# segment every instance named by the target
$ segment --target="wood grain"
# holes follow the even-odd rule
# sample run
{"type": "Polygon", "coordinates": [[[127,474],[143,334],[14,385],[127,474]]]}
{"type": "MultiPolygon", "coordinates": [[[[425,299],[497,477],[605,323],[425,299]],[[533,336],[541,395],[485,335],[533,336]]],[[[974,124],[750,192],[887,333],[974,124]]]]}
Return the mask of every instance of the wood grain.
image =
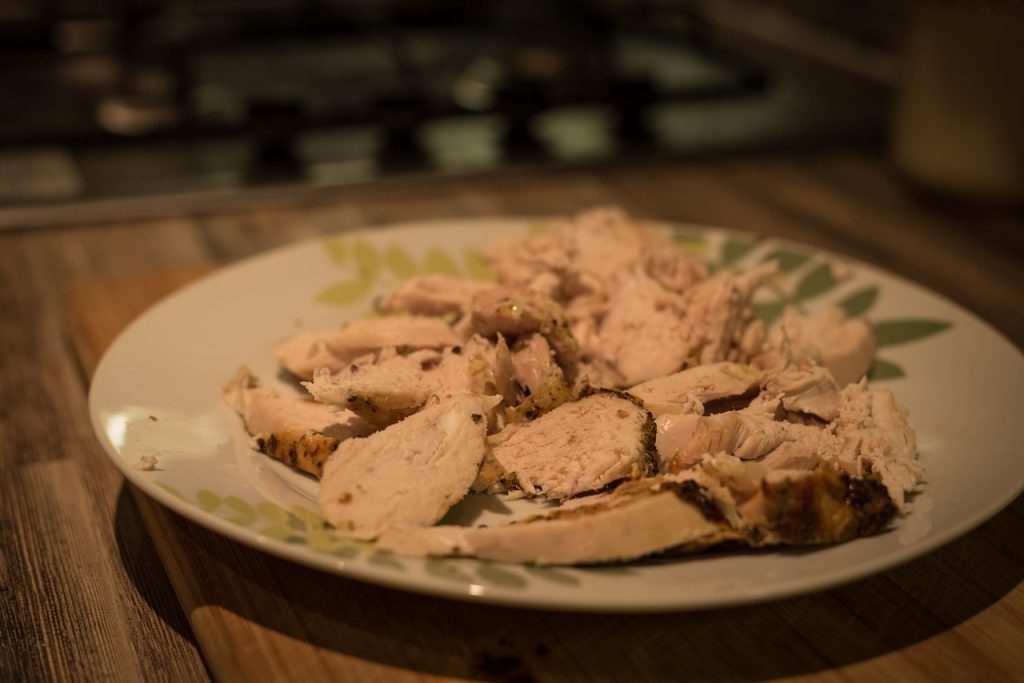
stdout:
{"type": "MultiPolygon", "coordinates": [[[[36,311],[10,294],[18,289],[3,289],[18,325],[37,333],[13,340],[0,372],[0,434],[0,680],[204,680],[208,678],[187,619],[168,584],[167,577],[133,500],[123,492],[123,481],[90,434],[83,386],[61,329],[45,324],[60,320],[59,297],[38,297],[36,311]]],[[[13,264],[6,257],[1,265],[5,274],[31,263],[13,264]]],[[[89,310],[100,311],[103,307],[88,304],[89,310]]],[[[127,322],[119,317],[113,330],[127,322]]]]}
{"type": "Polygon", "coordinates": [[[687,614],[586,616],[468,605],[377,588],[291,565],[216,536],[133,493],[100,453],[87,419],[84,379],[116,332],[155,298],[214,266],[305,237],[393,221],[454,216],[566,213],[587,205],[617,203],[642,216],[725,225],[808,242],[876,263],[937,289],[988,319],[1019,344],[1024,343],[1024,229],[1019,212],[939,205],[906,193],[871,154],[843,151],[805,155],[723,158],[684,164],[613,166],[598,169],[338,191],[310,207],[0,234],[0,345],[5,354],[0,377],[0,680],[201,680],[207,676],[196,642],[215,678],[226,680],[594,680],[732,680],[785,678],[827,681],[1023,680],[1024,654],[1024,503],[1020,500],[967,537],[906,566],[832,591],[767,605],[687,614]]]}

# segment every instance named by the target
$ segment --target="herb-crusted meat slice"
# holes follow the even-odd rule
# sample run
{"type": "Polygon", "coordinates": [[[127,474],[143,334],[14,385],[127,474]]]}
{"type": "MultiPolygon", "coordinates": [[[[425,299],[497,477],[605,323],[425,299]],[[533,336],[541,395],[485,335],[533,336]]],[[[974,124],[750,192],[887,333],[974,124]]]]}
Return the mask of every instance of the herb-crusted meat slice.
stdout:
{"type": "Polygon", "coordinates": [[[864,380],[838,390],[829,373],[822,368],[802,362],[767,374],[762,393],[745,409],[702,416],[663,414],[659,419],[659,451],[662,470],[671,473],[692,469],[707,455],[725,454],[745,460],[757,460],[771,470],[814,470],[824,463],[860,480],[873,476],[885,486],[892,501],[901,510],[906,508],[905,494],[915,488],[922,475],[922,467],[916,456],[915,435],[907,420],[907,414],[888,391],[871,391],[864,380]],[[834,416],[828,423],[823,418],[834,416]]]}
{"type": "Polygon", "coordinates": [[[450,507],[464,497],[475,478],[485,454],[486,415],[498,401],[498,397],[460,395],[443,400],[388,428],[364,438],[344,441],[328,460],[324,470],[319,497],[320,506],[327,520],[342,533],[355,538],[372,539],[393,525],[430,525],[440,520],[450,507]]]}
{"type": "Polygon", "coordinates": [[[916,437],[907,420],[907,411],[897,404],[892,393],[888,390],[870,391],[864,379],[857,383],[846,385],[840,395],[839,416],[834,422],[836,441],[839,445],[838,461],[855,464],[857,473],[863,476],[872,473],[878,476],[899,509],[906,509],[905,494],[915,488],[923,473],[922,464],[916,459],[916,437]]]}
{"type": "Polygon", "coordinates": [[[505,525],[483,528],[444,526],[419,529],[397,528],[384,533],[377,546],[407,555],[462,555],[509,562],[523,562],[541,565],[566,565],[625,561],[657,553],[686,543],[700,541],[710,544],[731,533],[723,521],[713,514],[708,515],[700,504],[701,490],[692,482],[672,482],[661,480],[646,486],[641,490],[618,496],[618,491],[592,505],[553,511],[549,514],[505,525]]]}
{"type": "Polygon", "coordinates": [[[325,370],[317,371],[312,382],[303,384],[318,401],[351,410],[378,428],[387,426],[416,412],[433,396],[447,397],[461,393],[513,396],[512,365],[509,352],[502,338],[495,344],[477,335],[464,344],[439,351],[425,349],[401,355],[391,353],[366,356],[355,360],[350,365],[333,375],[325,370]]]}
{"type": "Polygon", "coordinates": [[[579,349],[566,321],[564,311],[555,301],[538,292],[522,291],[504,287],[496,287],[480,293],[473,298],[468,319],[469,330],[486,337],[499,334],[512,338],[538,333],[545,337],[558,363],[568,380],[573,381],[578,371],[579,349]]]}
{"type": "Polygon", "coordinates": [[[253,438],[252,445],[261,452],[300,470],[320,477],[324,463],[340,442],[349,438],[364,436],[372,431],[372,427],[350,411],[334,411],[307,398],[285,396],[275,391],[258,386],[258,381],[246,370],[242,368],[234,380],[224,387],[224,399],[242,418],[246,429],[253,438]]]}
{"type": "Polygon", "coordinates": [[[640,399],[657,416],[664,412],[684,412],[702,414],[704,405],[724,399],[739,397],[758,390],[763,373],[750,365],[727,362],[719,362],[699,366],[646,381],[629,389],[630,394],[640,399]]]}
{"type": "Polygon", "coordinates": [[[510,357],[515,379],[523,393],[523,399],[515,409],[514,418],[533,419],[559,406],[572,399],[573,393],[562,370],[554,360],[553,353],[545,337],[539,334],[532,334],[518,341],[510,357]]]}
{"type": "Polygon", "coordinates": [[[612,391],[598,390],[573,402],[564,404],[530,422],[512,424],[489,439],[492,457],[506,483],[512,482],[527,495],[561,499],[600,489],[620,480],[644,477],[656,472],[654,419],[643,405],[628,395],[612,391]]]}
{"type": "Polygon", "coordinates": [[[792,307],[787,307],[783,314],[781,324],[770,333],[764,345],[764,351],[752,360],[761,367],[773,367],[783,364],[790,358],[808,358],[820,364],[830,372],[840,387],[856,382],[865,376],[873,361],[876,343],[872,327],[862,318],[848,318],[843,310],[833,306],[811,315],[803,315],[792,307]]]}
{"type": "Polygon", "coordinates": [[[863,477],[852,476],[828,463],[820,462],[810,470],[772,470],[761,463],[745,461],[725,454],[717,454],[706,458],[690,475],[709,492],[733,529],[739,532],[744,543],[753,547],[773,545],[817,545],[842,542],[858,537],[874,534],[886,527],[897,510],[884,485],[873,474],[863,477]]]}
{"type": "Polygon", "coordinates": [[[838,417],[840,388],[828,370],[807,360],[801,360],[767,373],[764,380],[762,397],[766,399],[778,399],[783,409],[791,413],[799,413],[813,416],[827,422],[838,417]]]}
{"type": "Polygon", "coordinates": [[[438,318],[409,315],[395,315],[376,318],[362,319],[348,323],[336,330],[313,332],[300,332],[275,346],[274,355],[278,362],[288,370],[302,379],[311,379],[315,370],[326,367],[332,373],[341,370],[354,360],[371,352],[390,347],[409,350],[420,349],[438,349],[459,344],[460,338],[447,323],[438,318]]]}
{"type": "Polygon", "coordinates": [[[896,508],[885,487],[876,476],[856,478],[824,464],[810,472],[789,473],[777,471],[768,473],[758,494],[744,505],[744,518],[750,529],[748,536],[750,545],[818,545],[844,542],[855,538],[874,534],[883,529],[893,518],[896,508]]]}
{"type": "Polygon", "coordinates": [[[417,529],[394,528],[379,538],[378,546],[412,556],[469,556],[502,561],[565,565],[626,561],[656,554],[675,555],[691,553],[729,542],[758,547],[777,545],[816,545],[841,542],[880,531],[890,522],[896,509],[877,478],[857,479],[825,465],[809,472],[769,472],[757,463],[746,463],[727,455],[709,460],[705,469],[625,483],[610,494],[595,496],[595,500],[504,525],[489,527],[443,526],[417,529]]]}
{"type": "Polygon", "coordinates": [[[464,355],[448,349],[442,352],[431,350],[419,350],[403,356],[397,355],[376,363],[370,358],[355,362],[334,376],[324,370],[316,371],[312,382],[303,383],[309,393],[319,401],[351,410],[379,428],[392,424],[414,413],[421,408],[432,395],[448,395],[470,392],[469,359],[464,355]]]}

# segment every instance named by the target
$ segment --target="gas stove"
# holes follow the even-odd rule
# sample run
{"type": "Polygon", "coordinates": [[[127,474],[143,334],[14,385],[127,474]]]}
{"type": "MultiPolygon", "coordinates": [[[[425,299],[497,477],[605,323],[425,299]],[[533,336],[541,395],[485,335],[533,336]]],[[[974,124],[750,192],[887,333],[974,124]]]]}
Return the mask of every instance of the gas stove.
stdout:
{"type": "Polygon", "coordinates": [[[61,12],[40,15],[29,2],[19,15],[17,2],[1,14],[0,87],[0,225],[3,209],[157,196],[187,197],[275,186],[326,186],[364,182],[393,175],[484,173],[507,167],[542,167],[877,137],[885,120],[883,107],[853,107],[787,74],[721,46],[697,2],[430,2],[419,0],[304,2],[189,2],[185,0],[137,0],[97,9],[97,3],[64,3],[61,12]]]}

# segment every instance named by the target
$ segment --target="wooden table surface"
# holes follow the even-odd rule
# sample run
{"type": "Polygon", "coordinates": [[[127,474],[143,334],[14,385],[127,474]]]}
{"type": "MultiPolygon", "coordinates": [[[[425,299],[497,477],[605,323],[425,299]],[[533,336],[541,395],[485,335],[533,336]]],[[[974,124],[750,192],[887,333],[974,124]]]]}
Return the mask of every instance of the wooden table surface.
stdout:
{"type": "Polygon", "coordinates": [[[973,310],[1019,345],[1024,342],[1024,215],[1010,210],[967,208],[916,198],[891,177],[879,157],[870,152],[833,151],[791,155],[767,155],[456,180],[394,181],[318,197],[318,205],[138,222],[43,229],[0,234],[0,469],[0,680],[418,680],[768,680],[1024,680],[1024,498],[956,542],[900,568],[836,589],[765,605],[682,614],[583,616],[461,604],[383,589],[293,566],[213,535],[135,494],[104,456],[92,434],[86,407],[88,376],[101,350],[127,321],[159,296],[212,267],[305,237],[352,228],[415,219],[505,214],[562,214],[595,204],[618,204],[640,216],[727,226],[794,239],[863,259],[922,283],[973,310]]]}

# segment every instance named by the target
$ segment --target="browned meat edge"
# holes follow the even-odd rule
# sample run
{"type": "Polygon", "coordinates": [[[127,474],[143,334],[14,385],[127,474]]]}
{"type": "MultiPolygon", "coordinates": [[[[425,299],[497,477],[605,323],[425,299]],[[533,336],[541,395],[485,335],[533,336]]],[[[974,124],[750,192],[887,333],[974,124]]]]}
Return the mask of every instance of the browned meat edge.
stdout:
{"type": "Polygon", "coordinates": [[[339,440],[314,431],[304,432],[291,431],[274,433],[266,436],[261,435],[257,437],[255,444],[259,451],[290,466],[318,477],[321,477],[324,464],[329,456],[336,449],[339,440]]]}
{"type": "Polygon", "coordinates": [[[828,466],[822,466],[811,476],[772,484],[762,483],[762,492],[765,497],[765,537],[771,542],[793,545],[812,545],[844,542],[860,536],[873,535],[886,527],[895,515],[896,509],[885,487],[875,474],[859,480],[828,466]]]}
{"type": "Polygon", "coordinates": [[[606,388],[597,388],[585,384],[578,389],[575,400],[579,400],[588,396],[601,393],[606,393],[629,401],[644,410],[646,418],[642,431],[643,453],[640,465],[642,478],[654,476],[659,473],[658,458],[656,445],[657,427],[653,413],[647,409],[643,401],[625,391],[606,388]]]}

